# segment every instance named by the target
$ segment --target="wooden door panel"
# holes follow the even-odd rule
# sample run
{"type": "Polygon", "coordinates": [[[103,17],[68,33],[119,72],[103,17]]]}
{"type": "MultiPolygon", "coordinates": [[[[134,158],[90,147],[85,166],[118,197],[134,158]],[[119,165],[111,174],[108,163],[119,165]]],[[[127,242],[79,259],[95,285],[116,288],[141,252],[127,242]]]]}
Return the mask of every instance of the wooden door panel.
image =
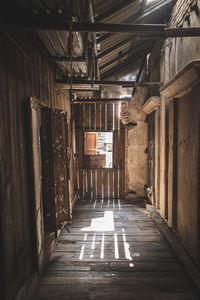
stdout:
{"type": "Polygon", "coordinates": [[[56,110],[51,112],[52,139],[53,161],[53,191],[55,204],[56,222],[56,226],[58,230],[62,226],[63,222],[67,221],[69,217],[69,207],[68,184],[68,176],[67,172],[68,168],[67,163],[67,143],[66,139],[67,121],[66,115],[63,115],[60,111],[56,110]]]}

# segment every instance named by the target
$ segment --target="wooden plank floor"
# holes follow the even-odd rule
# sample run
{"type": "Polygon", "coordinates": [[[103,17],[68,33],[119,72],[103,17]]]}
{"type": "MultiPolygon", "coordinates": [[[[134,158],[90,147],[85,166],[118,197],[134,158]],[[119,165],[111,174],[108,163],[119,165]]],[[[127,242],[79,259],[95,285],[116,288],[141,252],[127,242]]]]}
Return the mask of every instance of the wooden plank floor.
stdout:
{"type": "Polygon", "coordinates": [[[62,233],[45,272],[40,281],[39,285],[33,298],[35,300],[47,299],[51,300],[76,299],[111,299],[116,300],[137,299],[174,300],[199,299],[189,279],[183,272],[158,229],[144,208],[132,204],[126,201],[122,201],[117,200],[79,200],[74,209],[73,214],[73,223],[69,227],[70,233],[65,229],[62,233]]]}

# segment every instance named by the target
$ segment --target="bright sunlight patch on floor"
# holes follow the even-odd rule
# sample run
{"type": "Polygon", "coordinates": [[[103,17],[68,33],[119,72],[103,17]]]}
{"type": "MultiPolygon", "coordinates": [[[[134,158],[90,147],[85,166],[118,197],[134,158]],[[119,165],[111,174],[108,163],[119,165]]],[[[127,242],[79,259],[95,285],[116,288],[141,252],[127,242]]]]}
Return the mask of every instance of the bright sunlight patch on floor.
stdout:
{"type": "Polygon", "coordinates": [[[81,231],[86,231],[88,232],[93,231],[97,232],[110,231],[114,231],[114,224],[113,211],[105,211],[104,213],[104,217],[100,218],[98,218],[92,219],[91,224],[89,227],[82,228],[81,231]]]}

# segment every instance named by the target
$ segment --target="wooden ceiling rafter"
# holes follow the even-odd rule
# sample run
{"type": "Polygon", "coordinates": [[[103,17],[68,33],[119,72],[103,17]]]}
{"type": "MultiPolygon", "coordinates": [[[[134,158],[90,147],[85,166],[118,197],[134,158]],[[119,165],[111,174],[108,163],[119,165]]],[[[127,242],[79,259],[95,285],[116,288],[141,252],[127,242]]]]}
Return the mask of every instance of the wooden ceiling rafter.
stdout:
{"type": "MultiPolygon", "coordinates": [[[[73,85],[112,85],[122,86],[124,88],[142,86],[153,86],[160,87],[162,83],[158,82],[141,82],[137,83],[136,81],[130,81],[112,80],[92,80],[78,79],[74,79],[72,82],[73,85]]],[[[62,79],[58,79],[57,78],[56,83],[61,84],[65,84],[65,85],[69,84],[69,82],[68,78],[64,78],[62,79]]]]}

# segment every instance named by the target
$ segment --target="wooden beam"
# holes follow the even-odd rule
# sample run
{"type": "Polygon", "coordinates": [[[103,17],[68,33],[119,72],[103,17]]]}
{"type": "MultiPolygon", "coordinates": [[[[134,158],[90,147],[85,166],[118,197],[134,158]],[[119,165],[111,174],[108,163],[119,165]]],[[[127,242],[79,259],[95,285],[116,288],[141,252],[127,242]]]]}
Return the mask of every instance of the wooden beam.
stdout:
{"type": "MultiPolygon", "coordinates": [[[[148,38],[147,34],[150,34],[152,39],[156,38],[179,37],[196,37],[200,36],[200,27],[184,28],[166,28],[166,24],[125,24],[91,23],[85,23],[74,22],[72,25],[72,32],[100,32],[123,33],[135,33],[140,39],[144,38],[148,38]]],[[[0,26],[8,28],[14,28],[30,30],[59,30],[63,31],[65,30],[69,31],[70,23],[63,20],[59,20],[57,17],[55,20],[48,17],[41,18],[37,16],[30,18],[23,17],[19,18],[19,17],[12,18],[1,16],[0,19],[0,26]]]]}
{"type": "MultiPolygon", "coordinates": [[[[102,23],[72,22],[72,32],[106,32],[131,33],[146,33],[153,32],[162,33],[166,25],[164,24],[112,24],[102,23]]],[[[11,19],[7,16],[8,17],[1,16],[0,21],[0,25],[7,27],[12,27],[31,30],[35,29],[46,30],[65,30],[69,31],[70,24],[67,20],[66,22],[62,19],[53,19],[49,17],[43,18],[38,17],[40,16],[34,16],[31,18],[26,18],[26,16],[20,17],[22,18],[16,17],[11,19]]]]}
{"type": "MultiPolygon", "coordinates": [[[[76,80],[74,79],[72,83],[74,85],[95,85],[114,85],[121,86],[125,88],[129,87],[146,86],[153,86],[160,87],[162,83],[158,82],[143,82],[137,83],[134,81],[122,81],[104,80],[93,80],[95,81],[89,80],[84,80],[80,79],[76,80]]],[[[69,84],[69,82],[68,78],[66,79],[60,79],[56,80],[56,83],[59,84],[69,84]]]]}
{"type": "Polygon", "coordinates": [[[97,100],[97,98],[92,99],[86,98],[88,99],[77,99],[72,101],[72,104],[89,103],[116,103],[116,102],[119,103],[130,101],[131,98],[101,98],[103,99],[99,98],[97,100]]]}
{"type": "MultiPolygon", "coordinates": [[[[51,56],[50,59],[54,61],[59,61],[70,62],[70,57],[64,56],[51,56]]],[[[72,62],[75,62],[86,63],[86,59],[83,57],[74,57],[72,60],[72,62]]]]}

